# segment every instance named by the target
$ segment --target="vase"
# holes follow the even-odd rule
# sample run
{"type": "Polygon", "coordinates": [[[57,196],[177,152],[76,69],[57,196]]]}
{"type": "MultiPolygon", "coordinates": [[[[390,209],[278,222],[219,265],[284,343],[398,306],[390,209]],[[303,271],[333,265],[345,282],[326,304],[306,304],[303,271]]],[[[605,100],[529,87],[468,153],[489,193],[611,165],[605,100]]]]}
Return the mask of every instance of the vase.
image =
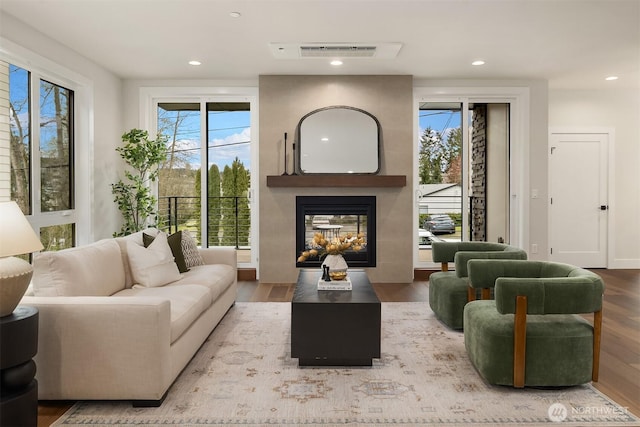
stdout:
{"type": "Polygon", "coordinates": [[[342,255],[340,254],[333,255],[329,254],[325,258],[322,265],[329,267],[329,274],[332,280],[343,280],[346,278],[348,266],[342,255]]]}

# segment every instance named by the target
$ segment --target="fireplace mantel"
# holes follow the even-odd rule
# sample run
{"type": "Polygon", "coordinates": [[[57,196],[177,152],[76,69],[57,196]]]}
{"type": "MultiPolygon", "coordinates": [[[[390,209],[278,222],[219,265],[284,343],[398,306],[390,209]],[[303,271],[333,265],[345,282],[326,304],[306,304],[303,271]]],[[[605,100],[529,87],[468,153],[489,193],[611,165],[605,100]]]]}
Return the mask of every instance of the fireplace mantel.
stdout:
{"type": "Polygon", "coordinates": [[[402,187],[406,186],[406,175],[278,175],[276,176],[267,176],[267,187],[402,187]]]}

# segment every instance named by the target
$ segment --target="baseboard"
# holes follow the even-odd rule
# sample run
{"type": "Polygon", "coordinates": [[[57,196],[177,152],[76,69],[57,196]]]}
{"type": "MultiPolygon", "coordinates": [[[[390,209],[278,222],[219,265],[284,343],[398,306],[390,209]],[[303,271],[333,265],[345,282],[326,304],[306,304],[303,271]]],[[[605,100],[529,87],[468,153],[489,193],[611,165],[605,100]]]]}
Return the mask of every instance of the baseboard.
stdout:
{"type": "Polygon", "coordinates": [[[427,281],[429,280],[429,276],[433,273],[438,271],[440,270],[420,269],[414,269],[414,280],[417,281],[427,281]]]}
{"type": "MultiPolygon", "coordinates": [[[[239,281],[256,281],[257,279],[256,268],[243,268],[239,269],[238,268],[237,277],[239,281]]],[[[421,281],[427,281],[431,273],[439,271],[440,270],[418,269],[414,269],[414,280],[421,281]]]]}
{"type": "Polygon", "coordinates": [[[610,269],[640,269],[640,259],[621,259],[619,258],[612,261],[607,268],[610,269]]]}
{"type": "Polygon", "coordinates": [[[256,269],[254,268],[239,268],[237,272],[237,280],[240,281],[256,281],[257,279],[256,269]]]}

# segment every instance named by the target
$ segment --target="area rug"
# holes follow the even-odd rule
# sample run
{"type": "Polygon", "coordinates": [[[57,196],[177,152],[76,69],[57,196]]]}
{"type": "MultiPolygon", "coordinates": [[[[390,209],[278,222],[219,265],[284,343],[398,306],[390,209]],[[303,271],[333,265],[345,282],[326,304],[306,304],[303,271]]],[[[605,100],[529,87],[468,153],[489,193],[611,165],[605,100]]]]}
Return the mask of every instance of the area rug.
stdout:
{"type": "Polygon", "coordinates": [[[53,425],[58,426],[274,426],[432,426],[534,426],[557,423],[566,426],[621,426],[640,425],[640,420],[589,385],[551,390],[491,386],[483,382],[467,358],[462,333],[449,330],[435,318],[427,303],[382,303],[382,358],[374,360],[373,367],[355,368],[299,368],[296,359],[290,358],[290,303],[237,303],[227,314],[170,389],[167,398],[160,408],[133,408],[129,402],[78,402],[53,425]]]}

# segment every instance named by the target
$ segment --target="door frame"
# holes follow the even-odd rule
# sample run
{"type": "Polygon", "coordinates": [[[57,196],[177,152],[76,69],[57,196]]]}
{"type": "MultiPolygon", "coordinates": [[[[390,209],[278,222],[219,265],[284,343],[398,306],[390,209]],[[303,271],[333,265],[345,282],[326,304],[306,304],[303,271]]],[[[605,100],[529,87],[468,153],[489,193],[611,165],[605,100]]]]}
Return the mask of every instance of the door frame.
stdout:
{"type": "MultiPolygon", "coordinates": [[[[459,102],[467,107],[469,103],[504,103],[510,105],[510,119],[509,142],[510,157],[509,186],[509,243],[515,246],[525,248],[529,248],[529,182],[530,120],[530,89],[526,87],[432,87],[415,87],[413,107],[414,113],[414,153],[417,153],[420,138],[418,112],[420,102],[459,102]]],[[[438,265],[434,263],[423,263],[419,262],[418,231],[418,155],[413,155],[414,203],[413,227],[415,231],[413,238],[413,261],[414,268],[430,268],[438,265]]],[[[466,193],[463,187],[463,212],[466,211],[466,193]]]]}
{"type": "MultiPolygon", "coordinates": [[[[259,98],[258,87],[228,87],[224,86],[208,87],[195,86],[191,87],[157,86],[159,87],[140,87],[139,92],[139,122],[142,129],[148,129],[155,133],[157,122],[155,105],[159,102],[194,102],[202,104],[218,101],[249,102],[251,106],[251,175],[259,178],[259,98]]],[[[250,235],[251,247],[251,258],[249,263],[238,263],[238,267],[245,268],[255,268],[257,277],[259,277],[259,185],[258,179],[251,178],[248,194],[251,208],[251,231],[250,235]]],[[[206,135],[206,114],[202,114],[201,119],[201,133],[203,140],[201,151],[202,159],[206,159],[207,146],[206,135]]],[[[205,221],[206,217],[202,215],[203,241],[207,241],[205,221]]],[[[202,185],[201,190],[202,199],[206,198],[206,185],[202,185]]],[[[202,174],[203,184],[206,179],[206,174],[202,174]]]]}
{"type": "MultiPolygon", "coordinates": [[[[551,173],[551,149],[552,135],[559,134],[604,134],[608,136],[607,158],[607,199],[608,211],[606,217],[606,262],[605,268],[625,268],[616,264],[614,257],[615,234],[613,218],[615,214],[615,183],[614,164],[615,128],[609,127],[554,126],[549,128],[548,138],[547,161],[548,178],[547,185],[547,194],[550,194],[552,178],[551,173]]],[[[547,240],[551,248],[551,235],[552,213],[550,207],[547,211],[548,234],[547,240]]]]}

